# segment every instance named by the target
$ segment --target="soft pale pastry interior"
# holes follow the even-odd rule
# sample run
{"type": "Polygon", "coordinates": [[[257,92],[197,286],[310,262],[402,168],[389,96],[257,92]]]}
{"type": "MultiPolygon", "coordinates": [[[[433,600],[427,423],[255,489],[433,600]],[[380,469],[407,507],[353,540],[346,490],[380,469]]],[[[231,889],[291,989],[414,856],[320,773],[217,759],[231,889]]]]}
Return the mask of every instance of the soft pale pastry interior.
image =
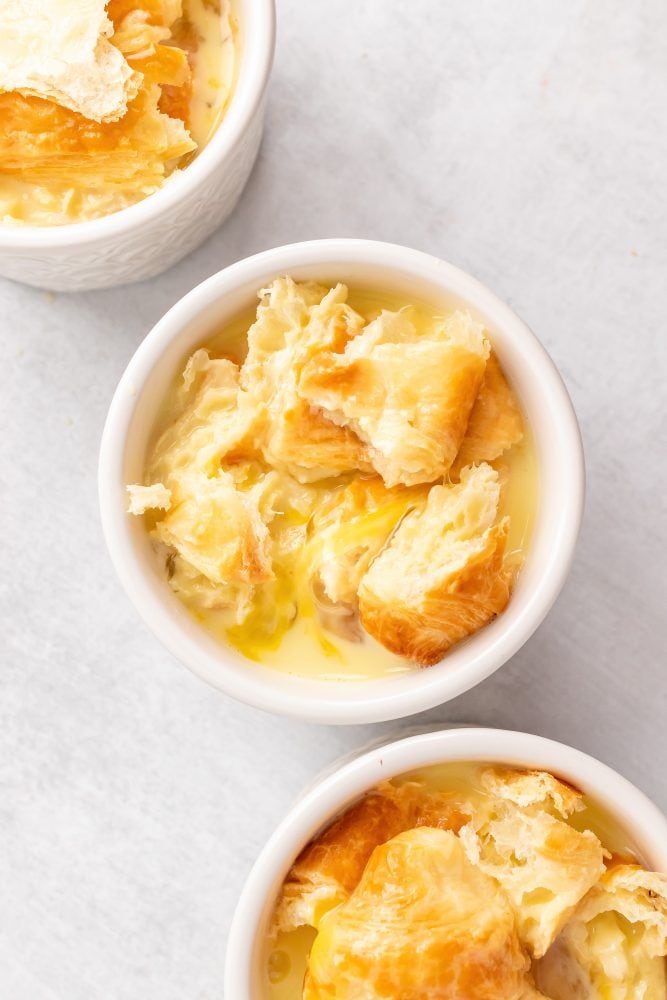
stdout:
{"type": "Polygon", "coordinates": [[[85,220],[122,209],[155,191],[206,142],[208,135],[203,123],[215,108],[218,122],[230,98],[235,66],[235,22],[227,0],[216,7],[202,0],[91,0],[75,4],[70,0],[10,0],[10,12],[16,15],[0,43],[0,218],[6,224],[54,225],[85,220]],[[30,18],[25,17],[25,2],[33,10],[30,18]],[[212,80],[217,84],[218,96],[212,96],[212,80]]]}
{"type": "Polygon", "coordinates": [[[467,855],[480,869],[496,879],[502,887],[515,910],[519,935],[535,958],[543,956],[584,895],[598,880],[605,871],[605,852],[598,838],[590,830],[580,832],[563,821],[568,815],[556,806],[552,812],[548,807],[553,800],[540,798],[542,789],[537,788],[533,801],[522,801],[513,796],[489,797],[486,807],[478,810],[470,823],[460,833],[467,855]]]}
{"type": "Polygon", "coordinates": [[[587,1000],[593,996],[609,1000],[663,1000],[667,995],[665,960],[667,953],[667,876],[647,871],[638,866],[619,864],[608,870],[584,898],[546,956],[537,966],[537,977],[542,988],[554,1000],[587,1000]]]}
{"type": "Polygon", "coordinates": [[[555,1000],[660,1000],[666,996],[665,957],[667,950],[667,877],[647,871],[633,860],[621,831],[613,834],[604,845],[597,834],[613,829],[608,820],[579,792],[545,772],[472,765],[446,765],[382,784],[358,801],[304,849],[287,876],[277,902],[270,935],[266,987],[266,1000],[384,1000],[389,997],[409,1000],[543,997],[555,1000]]]}
{"type": "MultiPolygon", "coordinates": [[[[344,665],[350,649],[384,650],[399,663],[436,663],[452,645],[489,623],[507,604],[524,550],[506,551],[513,514],[502,500],[519,431],[507,437],[507,452],[497,443],[494,420],[476,420],[475,441],[488,429],[490,461],[466,466],[452,483],[446,470],[465,443],[491,354],[484,329],[461,310],[443,318],[427,307],[356,309],[345,285],[325,286],[282,277],[260,292],[256,317],[222,356],[202,347],[191,356],[169,400],[147,460],[144,483],[129,486],[129,512],[144,514],[174,590],[192,610],[251,658],[261,659],[277,650],[294,629],[303,629],[314,649],[344,665]],[[348,396],[363,401],[355,417],[332,412],[310,397],[316,375],[339,358],[347,374],[352,360],[366,363],[383,392],[348,396]],[[376,421],[362,432],[359,421],[363,409],[376,421]]],[[[494,358],[493,384],[503,383],[495,409],[502,425],[519,407],[494,358]]]]}

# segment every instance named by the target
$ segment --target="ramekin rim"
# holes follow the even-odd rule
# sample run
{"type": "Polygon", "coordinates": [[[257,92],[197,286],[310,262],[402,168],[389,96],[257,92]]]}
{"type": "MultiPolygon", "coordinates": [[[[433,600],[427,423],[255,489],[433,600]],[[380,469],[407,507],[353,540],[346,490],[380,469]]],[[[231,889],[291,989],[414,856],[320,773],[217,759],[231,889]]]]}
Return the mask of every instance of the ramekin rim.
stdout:
{"type": "MultiPolygon", "coordinates": [[[[146,624],[169,650],[195,673],[205,678],[208,671],[225,669],[225,648],[213,658],[165,614],[164,605],[150,593],[141,574],[135,574],[121,556],[128,528],[111,501],[113,490],[111,453],[122,454],[133,409],[128,403],[130,386],[137,399],[163,349],[174,340],[189,321],[209,307],[227,291],[251,281],[261,282],[268,274],[302,266],[368,262],[404,273],[423,273],[427,267],[438,273],[428,276],[493,316],[497,326],[514,326],[540,363],[542,376],[558,410],[562,453],[570,455],[571,488],[561,511],[548,564],[541,572],[538,585],[528,598],[522,614],[510,630],[501,630],[493,647],[441,677],[431,670],[416,672],[408,693],[398,684],[382,695],[380,686],[387,681],[315,682],[324,686],[321,695],[300,694],[293,688],[279,691],[268,684],[266,674],[238,676],[227,670],[224,684],[215,684],[224,692],[259,709],[314,722],[340,724],[383,721],[409,715],[449,700],[486,678],[510,658],[533,633],[549,611],[564,582],[573,557],[583,509],[584,471],[581,437],[570,398],[555,365],[535,335],[513,311],[479,281],[458,268],[422,251],[378,241],[338,238],[297,243],[266,250],[236,262],[202,282],[171,307],[140,344],[124,372],[111,403],[100,450],[99,487],[102,522],[111,558],[126,590],[146,624]],[[354,684],[354,701],[347,699],[345,686],[354,684]]],[[[301,678],[295,681],[302,689],[306,686],[301,678]]]]}
{"type": "Polygon", "coordinates": [[[363,752],[356,757],[329,771],[294,802],[260,851],[246,878],[235,908],[227,942],[224,978],[224,994],[243,1000],[259,1000],[247,990],[256,954],[256,936],[262,932],[262,920],[275,888],[303,846],[339,813],[381,781],[433,764],[468,761],[549,770],[584,791],[627,830],[631,828],[638,831],[638,839],[654,845],[655,853],[645,859],[655,870],[667,870],[667,817],[653,801],[631,781],[597,758],[568,744],[531,733],[485,726],[459,726],[454,723],[441,729],[392,739],[363,752]],[[475,751],[474,745],[493,743],[488,752],[475,751]]]}

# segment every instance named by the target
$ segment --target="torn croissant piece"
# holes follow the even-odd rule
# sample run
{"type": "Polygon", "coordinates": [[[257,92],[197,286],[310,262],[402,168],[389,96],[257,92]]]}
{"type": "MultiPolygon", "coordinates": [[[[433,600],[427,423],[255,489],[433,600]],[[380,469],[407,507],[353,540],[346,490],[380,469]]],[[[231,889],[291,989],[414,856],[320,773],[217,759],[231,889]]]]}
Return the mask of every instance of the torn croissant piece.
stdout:
{"type": "Polygon", "coordinates": [[[121,193],[132,193],[140,187],[154,189],[166,178],[169,164],[195,149],[182,121],[168,117],[157,110],[161,88],[153,86],[142,90],[120,121],[96,127],[86,120],[78,121],[73,113],[34,98],[23,98],[13,95],[0,94],[0,124],[2,131],[0,146],[3,173],[18,176],[24,181],[45,185],[57,181],[105,191],[112,188],[121,193]]]}
{"type": "Polygon", "coordinates": [[[0,39],[0,91],[49,101],[96,123],[116,121],[126,113],[128,104],[137,94],[142,77],[127,64],[122,52],[110,41],[114,28],[104,0],[13,0],[3,0],[0,39]]]}
{"type": "Polygon", "coordinates": [[[470,864],[457,837],[450,831],[424,828],[405,831],[374,850],[360,881],[348,899],[322,918],[309,958],[303,994],[304,1000],[379,1000],[390,997],[411,1000],[521,1000],[537,995],[529,973],[529,961],[517,936],[512,908],[495,881],[470,864]]]}
{"type": "Polygon", "coordinates": [[[610,1000],[663,1000],[667,995],[667,976],[665,965],[667,950],[667,875],[649,872],[635,865],[618,865],[608,870],[584,898],[550,950],[537,966],[536,975],[541,988],[554,1000],[587,1000],[591,997],[604,997],[610,1000]]]}
{"type": "Polygon", "coordinates": [[[131,6],[111,0],[108,11],[116,29],[109,43],[139,83],[129,103],[117,120],[93,121],[69,107],[47,100],[14,92],[0,94],[0,157],[3,173],[31,183],[48,186],[60,182],[66,186],[106,194],[111,190],[131,200],[143,197],[159,186],[178,160],[196,148],[182,120],[168,116],[160,110],[161,86],[189,87],[190,70],[186,53],[174,46],[166,45],[178,6],[168,0],[137,0],[131,6]]]}
{"type": "MultiPolygon", "coordinates": [[[[213,359],[206,350],[200,349],[191,356],[186,365],[174,399],[175,419],[157,440],[146,467],[147,485],[128,485],[129,513],[142,514],[149,510],[169,510],[177,505],[197,501],[192,492],[201,486],[210,493],[212,488],[234,488],[236,467],[234,463],[245,458],[248,463],[254,456],[253,445],[256,417],[239,388],[239,373],[236,365],[225,359],[213,359]],[[219,475],[223,458],[227,460],[229,476],[219,475]],[[218,480],[207,487],[204,480],[218,480]]],[[[204,544],[209,536],[202,527],[201,536],[204,544]]]]}
{"type": "MultiPolygon", "coordinates": [[[[202,473],[190,472],[171,477],[171,507],[154,527],[154,538],[175,551],[177,559],[187,564],[189,580],[193,570],[217,587],[217,601],[222,604],[235,605],[236,620],[241,621],[248,612],[248,603],[254,586],[273,579],[271,543],[268,525],[274,515],[273,504],[277,490],[277,473],[269,473],[248,490],[240,490],[229,473],[222,470],[215,477],[208,477],[202,473]]],[[[178,576],[170,579],[173,588],[178,590],[178,576]]]]}
{"type": "Polygon", "coordinates": [[[424,506],[428,493],[429,486],[387,488],[379,476],[354,478],[348,485],[334,493],[329,501],[320,505],[312,518],[310,538],[303,554],[303,561],[311,581],[320,581],[326,595],[334,603],[356,607],[360,581],[372,562],[407,512],[424,506]]]}
{"type": "Polygon", "coordinates": [[[524,422],[517,400],[504,375],[496,356],[492,351],[488,359],[479,391],[471,412],[467,428],[459,451],[451,469],[451,475],[457,479],[464,466],[493,461],[522,439],[524,434],[524,422]]]}
{"type": "Polygon", "coordinates": [[[320,351],[342,350],[347,342],[363,327],[364,319],[347,305],[347,289],[341,284],[328,291],[313,283],[297,283],[288,278],[279,278],[262,292],[256,320],[248,332],[248,353],[241,371],[241,384],[257,404],[266,408],[267,428],[263,450],[267,462],[275,467],[283,468],[303,483],[355,471],[372,472],[365,447],[356,435],[346,428],[339,427],[316,411],[296,390],[302,367],[320,351]]]}
{"type": "Polygon", "coordinates": [[[408,485],[434,481],[446,475],[461,445],[472,408],[479,390],[490,348],[482,327],[467,314],[459,311],[437,324],[426,334],[420,336],[405,312],[383,312],[341,350],[322,351],[304,366],[298,385],[299,394],[332,421],[355,432],[367,444],[370,461],[389,487],[400,483],[408,485]]]}
{"type": "Polygon", "coordinates": [[[488,771],[481,781],[492,795],[459,834],[469,859],[502,887],[515,909],[519,937],[535,958],[544,955],[581,900],[605,871],[605,851],[597,837],[590,831],[580,832],[552,812],[561,812],[564,816],[577,807],[577,793],[546,773],[488,771]]]}
{"type": "Polygon", "coordinates": [[[171,491],[161,483],[157,482],[147,485],[133,484],[125,487],[129,497],[128,504],[128,513],[135,515],[141,515],[150,510],[168,510],[171,505],[171,491]]]}
{"type": "Polygon", "coordinates": [[[147,485],[128,485],[129,513],[138,515],[150,510],[164,512],[152,529],[153,538],[168,549],[169,582],[174,591],[196,597],[199,607],[232,607],[234,622],[241,623],[249,614],[257,587],[274,579],[273,544],[269,530],[280,492],[278,473],[265,471],[255,460],[256,414],[239,388],[238,366],[226,359],[212,359],[206,350],[197,350],[188,361],[174,399],[175,419],[157,440],[146,468],[147,485]]]}
{"type": "Polygon", "coordinates": [[[485,625],[504,609],[509,599],[512,577],[503,565],[508,519],[497,521],[500,491],[497,472],[484,464],[463,471],[459,485],[431,487],[424,509],[408,514],[362,579],[359,588],[359,604],[362,623],[367,631],[390,650],[424,666],[437,662],[452,645],[485,625]]]}
{"type": "Polygon", "coordinates": [[[415,827],[427,826],[457,831],[470,819],[469,807],[457,797],[443,792],[430,792],[413,782],[397,786],[385,782],[366,795],[339,818],[302,851],[285,880],[274,918],[274,931],[289,931],[304,925],[319,926],[322,915],[347,898],[355,888],[374,849],[399,833],[415,827]]]}
{"type": "Polygon", "coordinates": [[[228,471],[219,468],[214,475],[196,468],[170,469],[166,484],[155,480],[146,486],[134,485],[128,487],[130,513],[140,514],[148,510],[167,510],[156,523],[151,533],[155,541],[166,547],[169,583],[174,591],[187,593],[191,600],[195,595],[201,608],[231,608],[234,622],[241,624],[250,613],[256,588],[274,579],[272,552],[273,544],[269,529],[280,493],[278,473],[258,470],[254,463],[245,462],[228,471]]]}
{"type": "Polygon", "coordinates": [[[147,464],[146,477],[150,482],[161,481],[170,487],[170,477],[187,469],[215,477],[224,458],[228,466],[241,459],[251,459],[257,455],[255,440],[258,433],[258,416],[246,394],[239,389],[239,368],[229,360],[211,358],[207,350],[199,349],[188,360],[174,402],[175,419],[158,439],[147,464]]]}
{"type": "Polygon", "coordinates": [[[371,471],[361,442],[348,430],[337,427],[315,412],[299,398],[288,380],[282,389],[274,396],[270,407],[269,430],[263,451],[267,462],[277,468],[283,468],[301,482],[312,482],[350,472],[357,468],[365,472],[371,471]]]}
{"type": "Polygon", "coordinates": [[[524,808],[534,806],[563,818],[567,818],[584,808],[583,796],[580,791],[558,779],[549,772],[532,770],[519,770],[508,768],[497,767],[484,770],[479,778],[482,788],[489,794],[524,808]]]}

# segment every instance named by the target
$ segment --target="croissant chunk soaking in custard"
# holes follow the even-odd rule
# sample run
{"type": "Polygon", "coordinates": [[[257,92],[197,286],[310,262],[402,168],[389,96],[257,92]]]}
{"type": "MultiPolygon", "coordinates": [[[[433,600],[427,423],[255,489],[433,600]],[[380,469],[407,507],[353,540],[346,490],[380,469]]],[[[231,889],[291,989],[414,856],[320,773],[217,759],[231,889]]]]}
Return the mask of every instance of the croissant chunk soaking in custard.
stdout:
{"type": "Polygon", "coordinates": [[[153,193],[205,145],[229,105],[237,66],[236,21],[228,0],[3,0],[0,11],[0,217],[5,224],[58,225],[99,217],[122,209],[153,193]]]}
{"type": "Polygon", "coordinates": [[[463,309],[441,314],[430,306],[388,301],[387,297],[280,278],[261,291],[256,317],[223,332],[187,360],[182,376],[164,405],[142,483],[130,486],[130,513],[144,515],[173,590],[203,623],[250,658],[281,668],[323,677],[370,677],[436,663],[458,642],[486,625],[507,606],[528,540],[535,501],[534,462],[528,429],[483,327],[463,309]]]}
{"type": "Polygon", "coordinates": [[[642,869],[621,832],[584,796],[547,773],[467,764],[437,765],[378,786],[350,808],[302,851],[287,875],[278,898],[267,945],[263,997],[267,1000],[581,1000],[666,1000],[667,877],[642,869]]]}

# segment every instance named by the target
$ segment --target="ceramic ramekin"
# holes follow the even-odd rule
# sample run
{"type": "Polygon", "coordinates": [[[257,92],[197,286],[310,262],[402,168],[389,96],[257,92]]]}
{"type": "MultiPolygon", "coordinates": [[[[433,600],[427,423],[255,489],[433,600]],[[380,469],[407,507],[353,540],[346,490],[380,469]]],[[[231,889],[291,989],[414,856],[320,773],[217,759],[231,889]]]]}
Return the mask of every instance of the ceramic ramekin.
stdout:
{"type": "Polygon", "coordinates": [[[241,31],[241,52],[239,76],[229,109],[210,142],[187,168],[172,177],[160,190],[135,205],[102,218],[58,227],[22,227],[0,226],[0,275],[31,285],[62,292],[106,287],[147,279],[169,268],[206,239],[229,215],[239,199],[256,158],[263,128],[267,88],[273,59],[275,39],[275,0],[236,0],[241,31]]]}
{"type": "Polygon", "coordinates": [[[469,727],[429,732],[375,747],[323,777],[299,800],[273,834],[258,858],[247,879],[235,912],[228,941],[224,996],[236,1000],[262,1000],[263,967],[266,957],[267,930],[276,898],[287,871],[302,848],[337,815],[379,782],[423,766],[448,762],[478,761],[549,770],[589,795],[620,825],[645,865],[656,871],[667,871],[667,819],[647,797],[619,774],[597,760],[571,747],[530,734],[493,729],[469,727]]]}
{"type": "Polygon", "coordinates": [[[175,305],[148,335],[128,365],[111,404],[101,446],[99,481],[102,522],[110,554],[126,591],[155,635],[185,664],[210,683],[238,699],[265,710],[324,723],[363,723],[407,716],[453,698],[494,672],[526,642],[545,616],[561,588],[570,565],[581,518],[584,489],[583,453],[577,423],[567,392],[551,360],[529,329],[510,309],[473,278],[449,264],[414,250],[376,242],[337,239],[298,244],[271,250],[239,262],[202,283],[175,305]],[[519,395],[534,434],[539,466],[539,505],[530,549],[508,608],[494,622],[451,650],[440,664],[403,675],[373,681],[325,682],[289,675],[250,662],[212,638],[179,602],[159,570],[142,520],[126,515],[126,483],[143,481],[143,467],[156,411],[188,355],[212,333],[256,300],[256,292],[276,276],[288,273],[297,279],[340,280],[411,298],[434,299],[448,306],[463,305],[485,323],[502,364],[519,395]]]}

